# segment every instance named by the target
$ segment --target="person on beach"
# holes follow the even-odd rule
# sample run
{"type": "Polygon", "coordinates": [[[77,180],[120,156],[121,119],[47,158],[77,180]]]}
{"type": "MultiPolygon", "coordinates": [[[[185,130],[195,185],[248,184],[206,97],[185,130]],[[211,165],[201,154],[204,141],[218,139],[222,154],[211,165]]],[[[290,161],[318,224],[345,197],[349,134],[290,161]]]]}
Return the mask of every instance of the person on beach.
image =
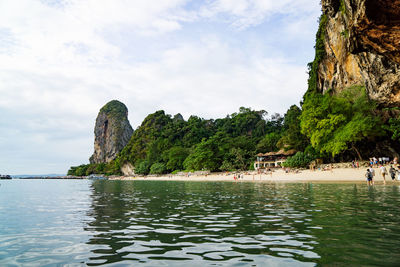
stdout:
{"type": "Polygon", "coordinates": [[[380,168],[381,176],[382,174],[384,184],[386,184],[385,175],[386,177],[387,171],[387,170],[385,166],[381,165],[380,168]]]}
{"type": "Polygon", "coordinates": [[[388,164],[389,160],[389,158],[388,157],[384,157],[383,160],[383,162],[386,166],[388,164]]]}
{"type": "Polygon", "coordinates": [[[373,176],[370,170],[370,168],[367,168],[367,172],[366,172],[365,176],[367,179],[367,185],[369,186],[373,185],[373,176]]]}
{"type": "Polygon", "coordinates": [[[375,171],[373,167],[371,167],[369,168],[371,173],[374,178],[375,176],[375,171]]]}
{"type": "Polygon", "coordinates": [[[396,171],[391,164],[389,171],[390,177],[391,175],[392,180],[395,180],[396,171]]]}
{"type": "Polygon", "coordinates": [[[400,165],[396,168],[399,168],[397,169],[397,173],[398,175],[397,180],[400,181],[400,165]]]}

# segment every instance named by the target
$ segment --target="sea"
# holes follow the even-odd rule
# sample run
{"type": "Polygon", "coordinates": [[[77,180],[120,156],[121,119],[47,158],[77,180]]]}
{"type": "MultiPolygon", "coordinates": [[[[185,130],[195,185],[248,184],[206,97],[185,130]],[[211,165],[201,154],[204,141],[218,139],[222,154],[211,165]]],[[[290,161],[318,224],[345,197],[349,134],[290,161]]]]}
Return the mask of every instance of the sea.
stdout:
{"type": "Polygon", "coordinates": [[[272,183],[230,182],[130,181],[47,180],[33,180],[13,179],[0,181],[0,266],[247,266],[400,266],[400,185],[380,185],[369,187],[365,184],[272,183]]]}

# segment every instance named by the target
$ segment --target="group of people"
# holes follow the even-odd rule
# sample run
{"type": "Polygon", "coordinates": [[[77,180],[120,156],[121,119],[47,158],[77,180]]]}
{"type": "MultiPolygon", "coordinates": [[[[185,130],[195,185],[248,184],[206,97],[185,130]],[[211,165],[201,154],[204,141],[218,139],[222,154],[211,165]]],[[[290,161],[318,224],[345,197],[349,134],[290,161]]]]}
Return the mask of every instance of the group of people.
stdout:
{"type": "MultiPolygon", "coordinates": [[[[379,168],[381,175],[382,175],[384,184],[386,184],[386,176],[388,173],[393,181],[396,179],[396,174],[398,175],[397,180],[399,180],[400,182],[400,165],[396,167],[398,168],[396,169],[392,166],[394,165],[390,165],[389,171],[387,170],[385,166],[381,164],[380,166],[379,164],[379,168]]],[[[370,185],[374,185],[374,181],[375,171],[373,167],[373,165],[370,165],[372,166],[368,168],[366,173],[365,176],[367,179],[367,184],[370,185]]]]}
{"type": "Polygon", "coordinates": [[[355,168],[359,168],[359,162],[355,160],[353,160],[352,163],[352,167],[355,168]]]}
{"type": "Polygon", "coordinates": [[[369,159],[369,163],[371,167],[375,167],[383,165],[390,163],[389,162],[395,165],[397,165],[398,160],[397,157],[394,158],[392,162],[390,162],[390,158],[388,157],[380,157],[378,158],[374,157],[369,159]]]}
{"type": "Polygon", "coordinates": [[[235,181],[239,179],[243,179],[244,178],[244,174],[234,174],[234,179],[235,181]]]}

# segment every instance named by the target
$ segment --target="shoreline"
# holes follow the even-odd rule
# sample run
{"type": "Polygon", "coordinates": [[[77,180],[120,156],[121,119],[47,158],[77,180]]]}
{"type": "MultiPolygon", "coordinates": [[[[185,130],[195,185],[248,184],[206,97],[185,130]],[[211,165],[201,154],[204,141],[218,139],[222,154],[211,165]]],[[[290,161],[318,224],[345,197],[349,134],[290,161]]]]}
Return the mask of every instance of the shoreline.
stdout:
{"type": "MultiPolygon", "coordinates": [[[[158,176],[154,175],[144,176],[111,176],[106,180],[113,181],[119,180],[124,181],[191,181],[204,182],[243,182],[266,183],[306,183],[310,182],[319,183],[354,183],[359,184],[366,183],[365,175],[367,167],[355,168],[339,167],[341,168],[334,168],[331,170],[311,170],[309,169],[286,173],[283,169],[275,169],[272,173],[265,173],[259,174],[255,171],[232,172],[222,173],[211,173],[206,175],[202,174],[197,175],[192,173],[188,176],[167,174],[158,176]],[[234,176],[240,174],[244,178],[236,179],[235,181],[234,176]]],[[[14,178],[12,179],[25,180],[91,180],[86,177],[66,176],[56,177],[36,177],[14,178]]],[[[378,168],[374,167],[375,172],[374,183],[378,185],[384,184],[383,178],[378,168]]],[[[391,179],[390,175],[386,175],[386,184],[393,185],[400,185],[400,180],[397,180],[397,174],[395,180],[391,179]]]]}
{"type": "MultiPolygon", "coordinates": [[[[336,168],[336,169],[324,171],[320,170],[303,170],[296,173],[287,173],[281,169],[276,170],[270,174],[258,174],[255,172],[243,172],[241,173],[244,177],[240,179],[234,180],[235,173],[212,173],[208,175],[203,175],[195,176],[197,175],[185,176],[172,175],[152,176],[132,176],[126,177],[122,176],[109,178],[109,180],[121,180],[126,181],[139,180],[162,181],[204,181],[215,182],[219,181],[236,182],[251,182],[296,183],[314,182],[321,183],[366,183],[365,172],[366,174],[366,168],[360,168],[356,169],[352,168],[336,168]]],[[[375,172],[374,182],[379,185],[384,183],[383,178],[378,168],[374,168],[375,172]]],[[[400,184],[396,176],[396,180],[392,181],[390,175],[386,175],[386,184],[400,184]]]]}

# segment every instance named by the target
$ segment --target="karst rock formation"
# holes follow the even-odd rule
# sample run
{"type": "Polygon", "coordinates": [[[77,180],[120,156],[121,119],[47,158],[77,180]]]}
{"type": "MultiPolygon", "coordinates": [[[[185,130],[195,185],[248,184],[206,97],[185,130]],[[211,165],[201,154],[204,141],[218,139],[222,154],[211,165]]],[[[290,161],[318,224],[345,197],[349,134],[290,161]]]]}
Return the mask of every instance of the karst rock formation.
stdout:
{"type": "Polygon", "coordinates": [[[376,101],[383,107],[396,107],[400,105],[400,0],[321,0],[323,15],[320,19],[325,21],[323,36],[325,49],[325,54],[318,67],[317,82],[317,87],[320,92],[325,92],[329,90],[339,91],[352,85],[364,85],[370,98],[376,101]]]}
{"type": "Polygon", "coordinates": [[[94,147],[94,153],[90,158],[90,163],[106,163],[116,158],[117,154],[124,148],[133,134],[133,130],[128,119],[128,109],[124,104],[116,100],[112,100],[102,107],[97,117],[94,132],[95,136],[94,147]]]}

